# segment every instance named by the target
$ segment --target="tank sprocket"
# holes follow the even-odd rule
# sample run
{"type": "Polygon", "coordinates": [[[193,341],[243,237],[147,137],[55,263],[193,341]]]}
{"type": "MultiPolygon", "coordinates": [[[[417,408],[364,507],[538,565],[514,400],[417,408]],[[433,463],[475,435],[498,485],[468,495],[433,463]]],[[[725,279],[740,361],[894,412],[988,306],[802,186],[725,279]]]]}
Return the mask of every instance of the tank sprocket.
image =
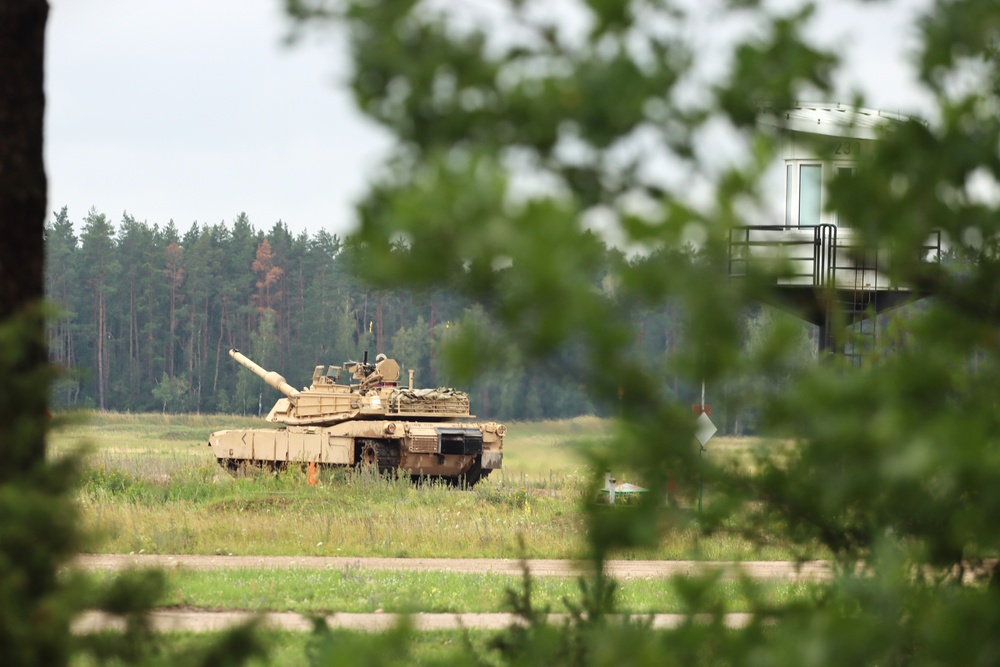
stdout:
{"type": "Polygon", "coordinates": [[[394,443],[377,440],[371,440],[365,439],[358,442],[358,453],[357,457],[358,465],[362,467],[375,467],[379,473],[386,474],[395,473],[399,466],[400,460],[400,452],[398,446],[394,443]]]}

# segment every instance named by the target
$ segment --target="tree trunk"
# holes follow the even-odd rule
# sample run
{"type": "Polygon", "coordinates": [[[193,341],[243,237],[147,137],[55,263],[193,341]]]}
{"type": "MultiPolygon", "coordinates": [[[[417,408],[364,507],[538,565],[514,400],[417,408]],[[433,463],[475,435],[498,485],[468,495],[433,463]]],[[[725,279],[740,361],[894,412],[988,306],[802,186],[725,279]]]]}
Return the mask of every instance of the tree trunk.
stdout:
{"type": "Polygon", "coordinates": [[[380,293],[376,309],[376,353],[379,353],[383,351],[383,315],[385,298],[384,293],[380,293]]]}
{"type": "Polygon", "coordinates": [[[176,296],[176,287],[171,284],[170,294],[169,317],[169,326],[168,343],[165,358],[168,376],[173,380],[174,374],[174,341],[176,326],[175,310],[176,296]]]}
{"type": "Polygon", "coordinates": [[[154,299],[151,287],[147,292],[148,313],[147,317],[149,318],[146,350],[147,364],[146,378],[154,384],[157,378],[153,371],[153,356],[155,347],[154,328],[152,318],[154,311],[154,299]]]}
{"type": "Polygon", "coordinates": [[[130,301],[129,328],[129,387],[133,395],[137,395],[139,391],[140,378],[135,377],[139,367],[139,342],[136,311],[136,295],[135,278],[134,275],[130,277],[130,284],[129,297],[130,301]]]}
{"type": "Polygon", "coordinates": [[[217,343],[215,361],[215,367],[212,392],[214,397],[216,396],[218,381],[221,351],[221,346],[223,338],[224,328],[227,318],[227,299],[223,296],[222,305],[222,312],[220,316],[220,322],[219,335],[217,343]]]}
{"type": "Polygon", "coordinates": [[[22,353],[4,371],[8,392],[17,393],[17,399],[0,402],[0,422],[0,481],[17,476],[45,460],[44,418],[47,409],[48,383],[44,319],[36,307],[44,295],[44,227],[47,203],[47,183],[43,160],[44,76],[44,42],[48,5],[45,0],[0,0],[0,229],[4,240],[0,244],[0,324],[11,324],[14,317],[32,308],[34,314],[21,320],[22,353]]]}
{"type": "Polygon", "coordinates": [[[97,300],[98,298],[97,311],[97,360],[98,382],[99,408],[102,412],[106,410],[105,381],[106,377],[105,369],[106,343],[105,308],[104,289],[102,284],[98,288],[97,300]]]}
{"type": "MultiPolygon", "coordinates": [[[[43,80],[44,31],[48,8],[44,0],[0,0],[0,91],[0,218],[5,240],[0,246],[0,317],[6,319],[42,297],[44,286],[44,251],[43,241],[47,185],[42,153],[44,103],[43,80]]],[[[43,340],[44,332],[40,332],[39,341],[43,340]]]]}

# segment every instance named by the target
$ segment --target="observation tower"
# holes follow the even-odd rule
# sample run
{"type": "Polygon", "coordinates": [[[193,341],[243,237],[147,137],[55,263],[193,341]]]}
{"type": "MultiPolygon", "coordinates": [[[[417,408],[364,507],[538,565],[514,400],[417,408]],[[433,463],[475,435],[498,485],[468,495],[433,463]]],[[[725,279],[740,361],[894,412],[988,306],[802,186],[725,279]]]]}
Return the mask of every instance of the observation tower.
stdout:
{"type": "MultiPolygon", "coordinates": [[[[752,275],[774,275],[772,305],[791,312],[819,327],[818,351],[845,355],[858,363],[866,349],[875,349],[877,328],[873,318],[881,313],[927,295],[891,281],[884,271],[890,260],[888,251],[863,245],[861,235],[829,208],[826,184],[839,175],[854,175],[860,163],[870,159],[877,149],[879,133],[909,119],[899,114],[832,103],[801,103],[787,109],[763,108],[758,122],[779,132],[784,170],[785,199],[784,218],[780,224],[739,226],[730,229],[728,271],[731,278],[743,278],[752,275]],[[858,328],[851,344],[844,346],[836,332],[836,325],[858,328]]],[[[939,232],[923,248],[924,261],[940,262],[941,243],[939,232]]]]}

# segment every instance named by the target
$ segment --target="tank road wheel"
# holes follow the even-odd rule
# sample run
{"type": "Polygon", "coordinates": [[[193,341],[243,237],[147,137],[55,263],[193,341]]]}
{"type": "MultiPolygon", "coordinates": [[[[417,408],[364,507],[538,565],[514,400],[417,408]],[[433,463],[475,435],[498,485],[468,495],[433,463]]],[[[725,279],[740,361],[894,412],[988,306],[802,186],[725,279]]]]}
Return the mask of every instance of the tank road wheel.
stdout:
{"type": "Polygon", "coordinates": [[[231,475],[235,477],[237,476],[246,475],[248,470],[255,465],[254,462],[244,459],[217,459],[218,465],[231,475]]]}
{"type": "Polygon", "coordinates": [[[398,468],[400,460],[400,453],[398,445],[393,442],[389,442],[374,440],[361,440],[358,444],[356,454],[357,466],[365,468],[374,467],[380,474],[394,474],[398,468]]]}

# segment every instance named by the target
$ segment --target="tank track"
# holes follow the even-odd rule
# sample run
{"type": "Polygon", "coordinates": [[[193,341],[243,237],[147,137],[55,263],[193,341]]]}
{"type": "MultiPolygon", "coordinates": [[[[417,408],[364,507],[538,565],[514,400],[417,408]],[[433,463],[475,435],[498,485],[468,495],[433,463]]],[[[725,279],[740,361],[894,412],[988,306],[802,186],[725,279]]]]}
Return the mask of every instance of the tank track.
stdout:
{"type": "Polygon", "coordinates": [[[397,445],[384,441],[364,439],[358,442],[358,451],[357,458],[359,465],[369,465],[375,462],[378,472],[383,474],[394,473],[398,469],[400,461],[400,452],[397,445]]]}
{"type": "Polygon", "coordinates": [[[454,479],[454,483],[457,487],[470,489],[493,471],[489,469],[483,469],[481,465],[481,455],[477,456],[470,469],[465,473],[454,479]]]}

